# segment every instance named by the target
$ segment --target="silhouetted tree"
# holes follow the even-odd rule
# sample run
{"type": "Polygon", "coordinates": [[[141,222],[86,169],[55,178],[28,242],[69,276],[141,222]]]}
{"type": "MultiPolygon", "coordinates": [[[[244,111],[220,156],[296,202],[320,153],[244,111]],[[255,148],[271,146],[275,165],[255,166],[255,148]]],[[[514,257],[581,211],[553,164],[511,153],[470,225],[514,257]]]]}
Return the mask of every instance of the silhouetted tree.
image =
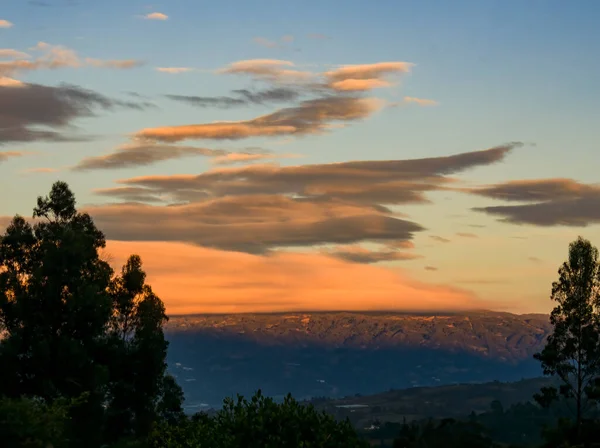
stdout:
{"type": "Polygon", "coordinates": [[[559,280],[553,283],[551,299],[559,303],[551,312],[550,321],[554,328],[542,352],[535,354],[534,358],[540,361],[545,375],[556,375],[561,381],[560,388],[546,387],[534,397],[539,404],[546,407],[560,396],[574,402],[575,426],[579,433],[586,411],[595,399],[593,393],[600,370],[600,334],[599,330],[600,280],[600,269],[598,263],[598,250],[588,241],[580,237],[569,245],[569,258],[559,269],[559,280]]]}
{"type": "Polygon", "coordinates": [[[288,395],[282,403],[276,403],[273,399],[264,397],[260,390],[249,400],[239,396],[236,401],[230,398],[224,400],[223,407],[213,418],[201,413],[177,425],[164,425],[155,429],[154,436],[151,444],[152,448],[181,448],[185,447],[204,448],[272,448],[291,447],[314,448],[365,448],[369,446],[367,442],[361,439],[348,421],[337,421],[330,415],[324,412],[319,412],[311,405],[302,405],[288,395]]]}
{"type": "Polygon", "coordinates": [[[114,439],[127,434],[140,438],[146,437],[151,431],[153,423],[161,413],[174,412],[181,408],[183,393],[172,377],[166,377],[166,357],[168,344],[165,339],[162,327],[167,320],[163,303],[145,282],[146,275],[142,268],[140,256],[132,255],[122,269],[121,275],[114,278],[110,288],[110,294],[113,305],[113,314],[109,324],[108,334],[112,353],[110,367],[111,375],[109,387],[109,400],[107,410],[110,430],[114,439]],[[159,402],[162,403],[159,411],[159,402]]]}
{"type": "Polygon", "coordinates": [[[431,419],[424,424],[419,424],[415,422],[408,424],[404,424],[397,439],[394,442],[393,448],[492,448],[494,445],[491,439],[485,435],[483,426],[475,422],[470,421],[464,422],[451,419],[444,419],[436,425],[431,419]]]}
{"type": "Polygon", "coordinates": [[[16,215],[0,239],[0,324],[5,336],[0,342],[0,397],[40,399],[49,405],[57,400],[81,398],[70,407],[69,436],[71,446],[97,447],[107,437],[131,434],[141,437],[150,433],[153,422],[160,417],[159,402],[164,401],[170,409],[177,409],[176,400],[183,398],[175,383],[165,378],[167,345],[162,329],[166,318],[164,306],[146,283],[139,256],[131,256],[119,276],[114,277],[110,265],[99,257],[98,249],[105,247],[105,239],[88,214],[77,212],[74,196],[65,182],[56,182],[46,198],[39,197],[33,215],[37,222],[32,226],[22,217],[16,215]]]}

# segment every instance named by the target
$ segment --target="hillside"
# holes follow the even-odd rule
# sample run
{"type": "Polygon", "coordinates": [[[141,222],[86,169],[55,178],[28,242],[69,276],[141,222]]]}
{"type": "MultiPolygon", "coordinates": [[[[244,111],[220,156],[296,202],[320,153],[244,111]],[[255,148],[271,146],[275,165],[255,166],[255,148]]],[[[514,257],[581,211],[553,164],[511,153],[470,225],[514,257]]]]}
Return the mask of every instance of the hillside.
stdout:
{"type": "Polygon", "coordinates": [[[219,337],[236,335],[257,343],[267,345],[312,345],[374,349],[397,347],[417,347],[446,350],[451,352],[465,351],[504,361],[514,361],[530,357],[541,345],[551,328],[547,315],[540,314],[518,315],[485,311],[466,314],[441,314],[433,315],[378,313],[353,313],[349,312],[327,313],[245,314],[173,316],[165,329],[169,332],[191,331],[219,337]]]}
{"type": "Polygon", "coordinates": [[[450,384],[461,382],[512,381],[540,375],[539,365],[531,358],[542,346],[551,328],[546,315],[522,315],[480,311],[463,314],[441,313],[435,315],[386,313],[353,313],[349,312],[173,316],[165,329],[171,344],[169,350],[170,368],[184,387],[189,406],[219,406],[223,397],[237,393],[248,395],[260,387],[269,395],[280,397],[290,392],[300,399],[318,396],[339,397],[346,395],[374,393],[396,388],[450,384]]]}

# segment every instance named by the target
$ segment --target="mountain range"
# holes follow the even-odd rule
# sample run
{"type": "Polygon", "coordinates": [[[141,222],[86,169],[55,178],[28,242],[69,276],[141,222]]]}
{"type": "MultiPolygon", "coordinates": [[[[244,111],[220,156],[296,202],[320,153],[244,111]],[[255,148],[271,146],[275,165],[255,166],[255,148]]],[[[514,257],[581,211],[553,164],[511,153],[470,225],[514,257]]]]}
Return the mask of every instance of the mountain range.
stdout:
{"type": "Polygon", "coordinates": [[[386,390],[435,385],[495,381],[512,381],[540,375],[541,371],[538,363],[531,356],[542,348],[551,329],[548,316],[543,314],[519,315],[487,311],[475,311],[467,313],[443,313],[429,314],[385,312],[312,312],[260,314],[199,315],[172,316],[165,329],[170,344],[168,357],[169,367],[184,389],[188,411],[219,406],[225,396],[248,395],[260,388],[266,394],[279,399],[289,392],[299,399],[322,397],[340,398],[349,395],[378,393],[386,390]]]}

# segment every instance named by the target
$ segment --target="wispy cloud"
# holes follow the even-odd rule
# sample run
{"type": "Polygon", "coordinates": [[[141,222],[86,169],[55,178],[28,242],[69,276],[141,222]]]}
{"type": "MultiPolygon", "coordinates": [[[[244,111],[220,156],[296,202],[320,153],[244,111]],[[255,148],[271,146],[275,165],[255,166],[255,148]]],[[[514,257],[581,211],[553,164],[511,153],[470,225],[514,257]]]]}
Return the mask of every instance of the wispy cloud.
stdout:
{"type": "Polygon", "coordinates": [[[451,240],[448,239],[437,235],[430,235],[430,238],[438,242],[445,243],[449,243],[451,240]]]}
{"type": "Polygon", "coordinates": [[[190,139],[198,139],[235,140],[253,137],[260,137],[313,134],[325,132],[336,122],[347,122],[360,120],[368,117],[381,108],[383,104],[380,100],[372,98],[334,97],[303,101],[299,106],[286,108],[250,120],[229,122],[219,122],[143,129],[133,136],[138,139],[172,142],[190,139]]]}
{"type": "Polygon", "coordinates": [[[160,72],[171,74],[179,74],[189,72],[193,70],[192,68],[186,67],[157,67],[156,70],[160,72]]]}
{"type": "Polygon", "coordinates": [[[10,59],[27,59],[31,57],[30,55],[24,52],[12,49],[2,48],[0,48],[0,58],[3,59],[9,58],[10,59]]]}
{"type": "Polygon", "coordinates": [[[58,45],[53,45],[43,42],[38,42],[38,44],[30,49],[35,52],[41,52],[41,55],[33,59],[16,59],[8,61],[0,61],[0,76],[5,77],[10,77],[21,72],[32,71],[46,69],[51,70],[65,68],[79,68],[85,66],[102,67],[106,68],[125,69],[133,68],[142,65],[144,62],[131,59],[125,60],[103,60],[91,58],[81,59],[74,50],[58,45]]]}
{"type": "Polygon", "coordinates": [[[9,85],[0,87],[0,115],[4,126],[0,126],[0,145],[11,142],[48,141],[75,141],[87,138],[73,133],[68,134],[63,131],[73,130],[74,121],[79,118],[93,116],[96,110],[114,110],[120,108],[143,110],[145,106],[140,103],[128,101],[122,101],[104,96],[96,92],[75,86],[64,86],[55,87],[32,84],[20,84],[13,88],[9,85]]]}
{"type": "Polygon", "coordinates": [[[90,157],[84,159],[71,169],[75,171],[85,171],[103,169],[121,169],[133,167],[146,166],[162,161],[193,156],[206,156],[213,157],[226,154],[226,151],[206,148],[186,146],[145,144],[129,144],[119,147],[115,151],[105,155],[90,157]]]}
{"type": "Polygon", "coordinates": [[[161,21],[168,20],[169,16],[163,13],[159,12],[153,12],[145,15],[143,17],[148,20],[159,20],[161,21]]]}
{"type": "Polygon", "coordinates": [[[294,36],[290,35],[285,35],[277,40],[272,40],[262,37],[257,37],[253,38],[254,42],[259,45],[268,48],[280,48],[285,46],[285,45],[294,41],[294,36]]]}
{"type": "Polygon", "coordinates": [[[449,181],[446,175],[497,162],[513,148],[506,146],[452,156],[411,160],[350,162],[316,165],[280,166],[274,164],[212,169],[198,175],[144,176],[119,181],[120,187],[97,192],[103,196],[129,201],[166,204],[170,206],[153,206],[141,204],[98,205],[87,209],[110,238],[122,240],[177,241],[222,249],[258,253],[266,253],[278,248],[332,244],[352,245],[364,242],[386,243],[384,248],[365,255],[364,251],[337,249],[339,257],[367,260],[385,260],[415,258],[406,254],[405,249],[410,249],[413,234],[425,230],[421,225],[399,216],[388,208],[387,204],[428,204],[425,192],[443,188],[449,181]]]}
{"type": "Polygon", "coordinates": [[[325,72],[324,75],[328,82],[328,86],[335,90],[342,91],[364,91],[382,87],[388,87],[394,84],[388,76],[401,74],[410,72],[414,64],[406,62],[381,62],[373,64],[347,65],[325,72]]]}
{"type": "Polygon", "coordinates": [[[311,81],[314,75],[312,72],[298,70],[294,69],[295,65],[293,62],[285,60],[267,59],[254,59],[238,61],[230,64],[224,68],[218,70],[217,74],[240,74],[249,75],[259,79],[274,82],[290,82],[294,83],[311,81]]]}
{"type": "Polygon", "coordinates": [[[457,232],[456,235],[460,237],[467,238],[478,238],[478,236],[476,234],[463,232],[457,232]]]}
{"type": "Polygon", "coordinates": [[[25,152],[17,151],[3,151],[5,152],[0,152],[0,163],[8,160],[12,158],[21,157],[26,154],[25,152]]]}
{"type": "Polygon", "coordinates": [[[0,28],[11,28],[13,25],[14,24],[5,19],[0,19],[0,28]]]}
{"type": "Polygon", "coordinates": [[[334,249],[325,249],[320,252],[326,254],[339,258],[349,262],[365,264],[372,264],[382,262],[386,262],[406,260],[412,260],[422,258],[420,255],[413,253],[387,249],[377,250],[370,250],[358,245],[353,245],[349,246],[340,246],[334,249]]]}
{"type": "Polygon", "coordinates": [[[285,87],[277,87],[269,89],[254,91],[246,89],[240,89],[232,91],[233,96],[220,96],[212,97],[184,95],[166,95],[167,98],[194,106],[199,107],[209,107],[230,108],[248,105],[261,105],[269,103],[276,103],[289,102],[298,98],[300,94],[297,90],[285,87]]]}
{"type": "Polygon", "coordinates": [[[44,174],[55,173],[59,171],[61,171],[60,170],[56,168],[44,167],[41,167],[37,168],[32,168],[26,169],[21,172],[24,174],[44,174]]]}
{"type": "Polygon", "coordinates": [[[419,98],[406,96],[403,100],[405,103],[414,104],[421,106],[436,106],[440,103],[434,100],[419,98]]]}
{"type": "Polygon", "coordinates": [[[514,224],[526,224],[540,226],[558,226],[583,227],[595,223],[600,223],[600,184],[586,184],[570,179],[556,178],[554,179],[541,179],[513,181],[482,187],[457,189],[460,191],[500,200],[523,203],[516,205],[507,205],[478,207],[473,210],[495,216],[501,217],[501,221],[514,224]]]}

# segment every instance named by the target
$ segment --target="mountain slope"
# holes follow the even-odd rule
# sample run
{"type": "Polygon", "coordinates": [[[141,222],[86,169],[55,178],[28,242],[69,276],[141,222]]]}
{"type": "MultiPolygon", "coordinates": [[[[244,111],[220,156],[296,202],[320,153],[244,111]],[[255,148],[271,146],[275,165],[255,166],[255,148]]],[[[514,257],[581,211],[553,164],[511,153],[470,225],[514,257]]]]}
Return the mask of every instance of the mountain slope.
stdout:
{"type": "Polygon", "coordinates": [[[225,396],[239,392],[246,395],[261,387],[269,395],[280,396],[290,392],[301,398],[316,396],[340,396],[357,393],[376,393],[391,388],[499,380],[507,381],[540,374],[539,367],[532,359],[533,353],[540,350],[551,329],[547,315],[520,315],[480,311],[463,314],[441,313],[435,315],[388,313],[357,313],[349,312],[173,316],[166,327],[166,333],[171,343],[169,354],[170,367],[182,383],[189,402],[202,402],[214,406],[225,396]]]}

